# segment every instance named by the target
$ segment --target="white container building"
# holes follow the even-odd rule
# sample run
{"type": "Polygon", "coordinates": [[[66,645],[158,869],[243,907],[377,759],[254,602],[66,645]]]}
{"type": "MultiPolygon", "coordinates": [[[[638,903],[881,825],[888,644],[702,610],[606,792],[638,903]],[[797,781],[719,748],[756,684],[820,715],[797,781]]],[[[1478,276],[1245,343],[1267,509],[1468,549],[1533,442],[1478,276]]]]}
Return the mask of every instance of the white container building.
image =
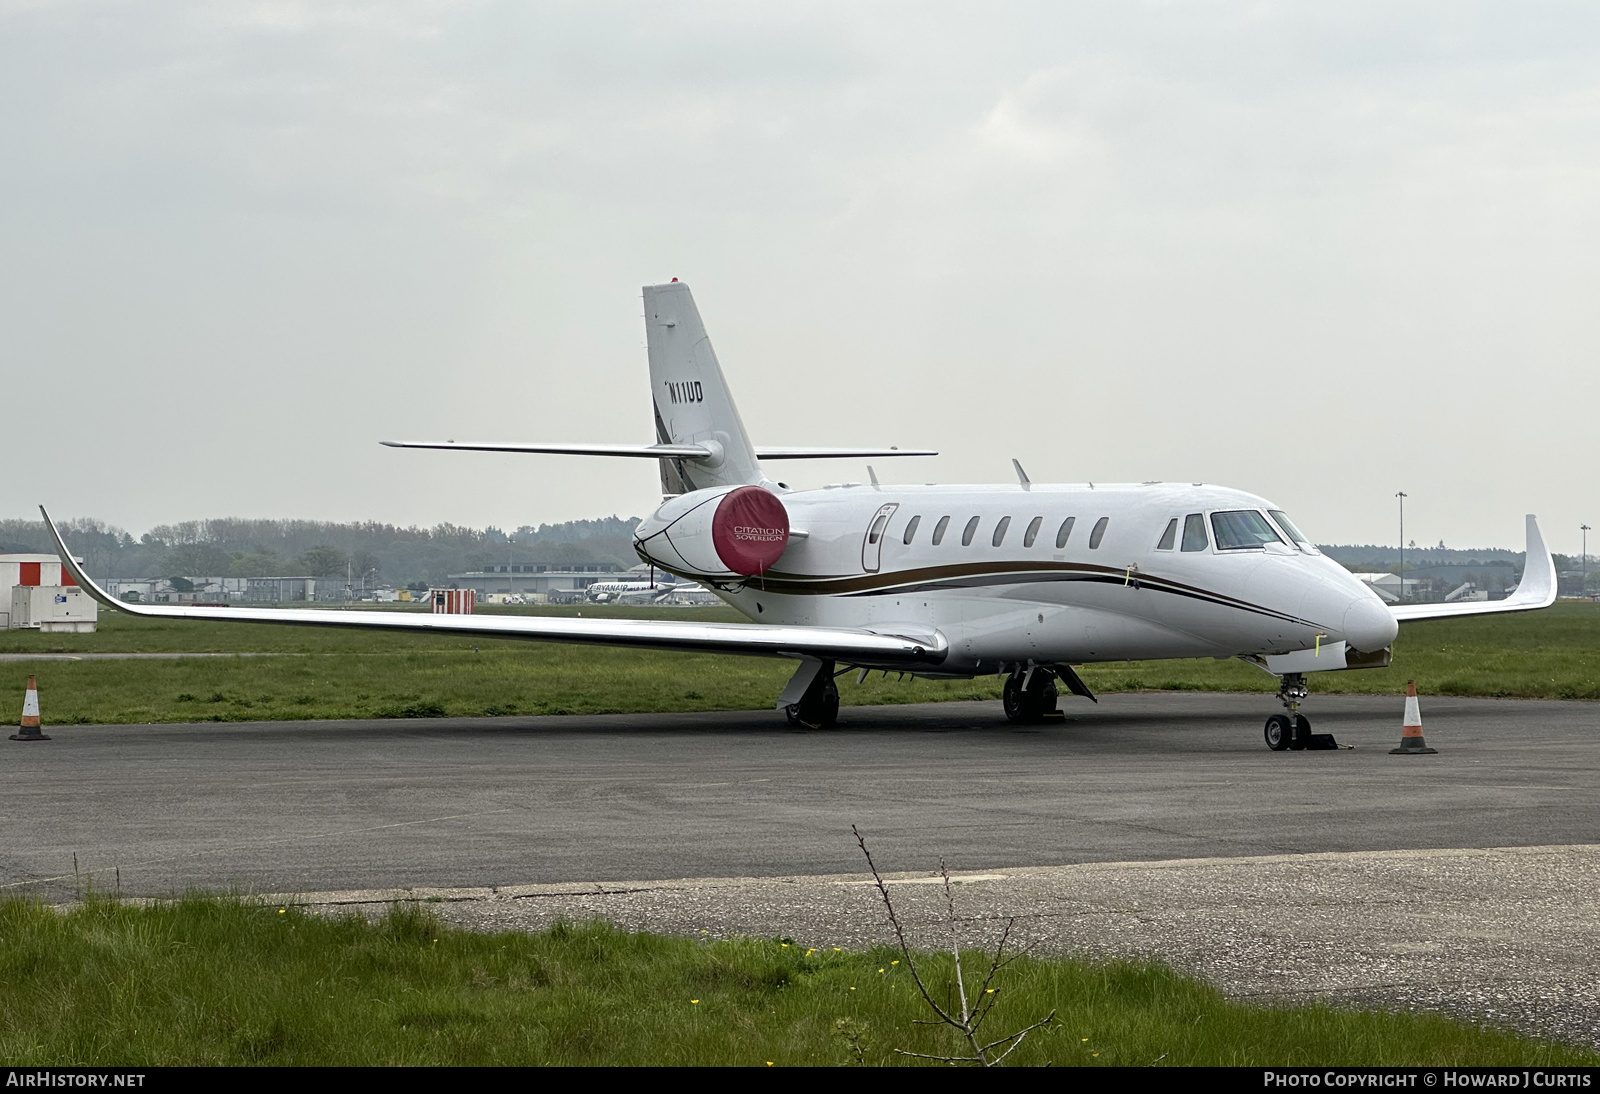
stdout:
{"type": "Polygon", "coordinates": [[[46,632],[69,633],[92,633],[97,627],[98,604],[77,587],[56,556],[40,554],[0,554],[0,589],[6,594],[0,601],[0,626],[10,629],[36,628],[46,632]]]}

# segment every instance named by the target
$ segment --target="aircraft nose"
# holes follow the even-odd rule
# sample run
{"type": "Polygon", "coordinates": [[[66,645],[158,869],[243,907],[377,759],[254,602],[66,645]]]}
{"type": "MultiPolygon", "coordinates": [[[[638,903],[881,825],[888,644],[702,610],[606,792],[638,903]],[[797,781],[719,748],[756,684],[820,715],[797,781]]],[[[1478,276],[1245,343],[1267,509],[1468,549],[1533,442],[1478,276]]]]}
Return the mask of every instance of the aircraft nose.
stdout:
{"type": "Polygon", "coordinates": [[[1344,616],[1343,625],[1344,638],[1348,645],[1362,652],[1374,653],[1391,645],[1398,635],[1398,624],[1391,612],[1377,597],[1369,593],[1352,601],[1344,616]]]}

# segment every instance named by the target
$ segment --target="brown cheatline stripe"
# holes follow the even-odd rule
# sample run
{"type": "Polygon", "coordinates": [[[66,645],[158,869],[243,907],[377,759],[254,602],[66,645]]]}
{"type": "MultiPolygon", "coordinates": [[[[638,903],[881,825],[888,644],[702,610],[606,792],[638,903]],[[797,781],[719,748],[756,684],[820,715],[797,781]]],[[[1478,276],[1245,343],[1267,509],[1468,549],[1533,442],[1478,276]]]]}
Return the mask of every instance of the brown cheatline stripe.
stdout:
{"type": "MultiPolygon", "coordinates": [[[[742,583],[746,586],[781,595],[829,595],[858,596],[881,595],[895,591],[907,592],[922,588],[967,579],[992,584],[1029,574],[1051,575],[1036,580],[1079,580],[1121,584],[1129,579],[1127,570],[1091,564],[1044,562],[977,562],[875,574],[808,577],[771,571],[742,583]]],[[[1321,624],[1223,594],[1141,572],[1131,579],[1137,587],[1198,599],[1319,629],[1326,629],[1321,624]]]]}

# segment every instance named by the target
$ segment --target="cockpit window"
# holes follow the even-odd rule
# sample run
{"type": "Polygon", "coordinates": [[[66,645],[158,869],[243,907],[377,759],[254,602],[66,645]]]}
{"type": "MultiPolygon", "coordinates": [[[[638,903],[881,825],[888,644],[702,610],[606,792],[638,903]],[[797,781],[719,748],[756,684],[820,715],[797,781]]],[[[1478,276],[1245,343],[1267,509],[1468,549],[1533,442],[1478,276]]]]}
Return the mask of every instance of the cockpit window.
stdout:
{"type": "Polygon", "coordinates": [[[1157,550],[1171,551],[1175,545],[1178,522],[1176,518],[1172,518],[1167,525],[1157,545],[1157,550]]]}
{"type": "Polygon", "coordinates": [[[1269,514],[1283,532],[1295,543],[1316,553],[1314,546],[1282,510],[1269,510],[1269,514]]]}
{"type": "Polygon", "coordinates": [[[1182,552],[1196,552],[1208,550],[1209,546],[1203,514],[1196,513],[1186,516],[1181,547],[1182,552]]]}
{"type": "Polygon", "coordinates": [[[1268,543],[1283,543],[1281,538],[1262,514],[1256,510],[1221,511],[1211,515],[1211,521],[1217,547],[1222,550],[1259,548],[1268,543]]]}

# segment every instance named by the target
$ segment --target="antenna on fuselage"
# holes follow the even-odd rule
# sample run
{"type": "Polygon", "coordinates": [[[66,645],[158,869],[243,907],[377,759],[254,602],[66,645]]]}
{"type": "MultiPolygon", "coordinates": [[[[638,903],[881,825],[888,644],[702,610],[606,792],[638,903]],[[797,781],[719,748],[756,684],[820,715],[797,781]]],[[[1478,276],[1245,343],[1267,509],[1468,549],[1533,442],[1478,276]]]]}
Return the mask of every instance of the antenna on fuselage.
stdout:
{"type": "Polygon", "coordinates": [[[880,489],[880,484],[874,469],[870,464],[867,468],[871,485],[875,490],[880,489]]]}
{"type": "Polygon", "coordinates": [[[1012,463],[1019,481],[1019,485],[1025,490],[1031,489],[1031,481],[1018,460],[1013,457],[1012,463]]]}

